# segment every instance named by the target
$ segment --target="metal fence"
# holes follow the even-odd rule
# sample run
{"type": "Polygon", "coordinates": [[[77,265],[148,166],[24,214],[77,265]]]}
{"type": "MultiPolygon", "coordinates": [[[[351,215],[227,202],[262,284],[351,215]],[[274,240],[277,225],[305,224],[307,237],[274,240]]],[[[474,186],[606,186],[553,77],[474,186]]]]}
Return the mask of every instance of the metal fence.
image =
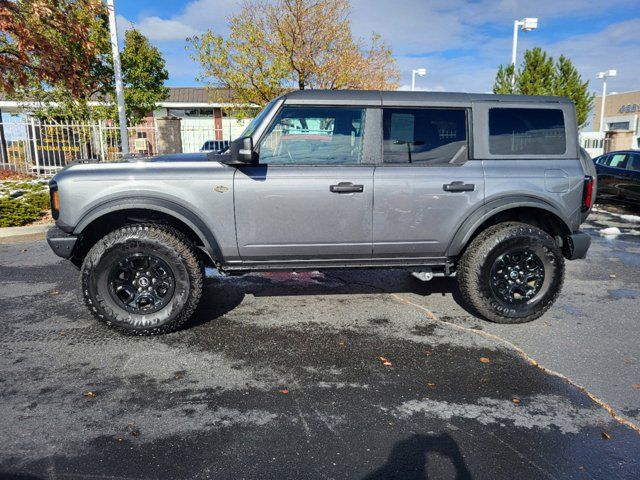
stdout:
{"type": "MultiPolygon", "coordinates": [[[[122,158],[121,136],[118,124],[104,121],[87,122],[65,121],[44,121],[24,116],[14,118],[5,116],[0,122],[0,169],[8,169],[23,173],[48,176],[54,174],[70,162],[80,159],[93,159],[101,161],[112,161],[122,158]]],[[[220,151],[227,147],[231,139],[237,137],[248,121],[225,121],[219,129],[212,120],[197,124],[181,123],[182,153],[188,153],[202,151],[220,151]]],[[[151,119],[148,123],[127,127],[130,154],[138,156],[158,155],[158,138],[155,120],[151,119]]]]}
{"type": "MultiPolygon", "coordinates": [[[[80,159],[94,159],[102,161],[112,161],[122,157],[121,137],[120,131],[117,125],[102,121],[81,123],[73,121],[61,122],[52,121],[46,122],[31,118],[22,118],[17,120],[5,120],[0,123],[0,168],[39,175],[50,175],[61,169],[69,162],[80,159]]],[[[130,152],[145,155],[156,154],[156,127],[151,123],[127,128],[130,152]]]]}

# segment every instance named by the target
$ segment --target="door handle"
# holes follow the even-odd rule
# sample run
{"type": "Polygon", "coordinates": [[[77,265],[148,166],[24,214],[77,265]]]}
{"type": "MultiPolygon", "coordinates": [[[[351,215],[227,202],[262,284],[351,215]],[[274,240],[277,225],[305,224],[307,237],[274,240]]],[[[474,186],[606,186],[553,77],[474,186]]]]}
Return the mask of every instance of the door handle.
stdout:
{"type": "Polygon", "coordinates": [[[453,192],[474,191],[475,189],[475,184],[466,184],[461,181],[455,181],[448,184],[443,185],[443,191],[453,192]]]}
{"type": "Polygon", "coordinates": [[[329,190],[334,193],[358,193],[364,191],[364,185],[355,185],[350,182],[340,182],[336,185],[330,185],[329,190]]]}

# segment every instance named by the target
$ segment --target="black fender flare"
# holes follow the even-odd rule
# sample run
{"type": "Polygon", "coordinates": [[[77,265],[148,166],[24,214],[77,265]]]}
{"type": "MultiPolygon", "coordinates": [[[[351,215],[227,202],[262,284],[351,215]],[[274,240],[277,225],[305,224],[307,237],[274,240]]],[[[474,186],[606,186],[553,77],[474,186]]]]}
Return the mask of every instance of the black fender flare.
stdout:
{"type": "Polygon", "coordinates": [[[476,231],[486,220],[500,212],[517,208],[535,208],[547,211],[560,219],[566,227],[568,233],[572,233],[569,221],[561,214],[559,210],[550,203],[542,199],[532,196],[522,195],[520,196],[510,196],[494,199],[484,204],[469,215],[459,226],[446,251],[446,255],[450,257],[459,255],[476,231]]]}
{"type": "Polygon", "coordinates": [[[173,217],[188,226],[198,237],[213,260],[222,261],[221,251],[218,242],[208,226],[196,213],[170,199],[146,195],[138,196],[132,196],[120,197],[101,202],[99,205],[90,208],[84,213],[79,221],[73,229],[73,234],[78,235],[90,224],[97,219],[107,214],[123,210],[136,209],[145,209],[160,212],[173,217]]]}

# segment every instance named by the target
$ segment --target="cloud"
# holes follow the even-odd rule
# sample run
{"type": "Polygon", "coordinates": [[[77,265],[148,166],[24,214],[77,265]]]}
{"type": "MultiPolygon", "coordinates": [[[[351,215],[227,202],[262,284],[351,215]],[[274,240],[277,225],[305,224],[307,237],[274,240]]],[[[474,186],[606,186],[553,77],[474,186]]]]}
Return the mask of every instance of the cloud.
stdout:
{"type": "Polygon", "coordinates": [[[196,35],[200,32],[196,28],[176,20],[166,20],[155,16],[144,18],[135,24],[137,29],[152,41],[162,41],[183,40],[190,36],[196,35]]]}
{"type": "MultiPolygon", "coordinates": [[[[411,69],[426,67],[428,76],[416,79],[417,88],[435,91],[453,91],[486,92],[491,90],[498,65],[510,62],[513,21],[524,16],[540,17],[539,29],[529,34],[520,35],[518,47],[519,59],[527,48],[540,46],[555,57],[564,54],[574,62],[585,80],[590,80],[592,89],[599,89],[601,84],[594,79],[595,72],[610,68],[617,68],[620,76],[610,80],[610,88],[619,91],[637,89],[640,76],[640,64],[634,61],[640,46],[640,10],[637,0],[537,0],[406,0],[391,2],[387,0],[352,0],[352,29],[356,36],[367,38],[374,32],[378,32],[391,47],[402,75],[401,88],[410,89],[411,69]]],[[[193,85],[200,69],[198,64],[192,61],[185,50],[184,38],[210,29],[225,36],[228,32],[227,17],[239,10],[239,0],[192,0],[169,15],[154,14],[129,20],[118,18],[122,29],[133,24],[160,47],[167,62],[172,84],[193,85]]]]}

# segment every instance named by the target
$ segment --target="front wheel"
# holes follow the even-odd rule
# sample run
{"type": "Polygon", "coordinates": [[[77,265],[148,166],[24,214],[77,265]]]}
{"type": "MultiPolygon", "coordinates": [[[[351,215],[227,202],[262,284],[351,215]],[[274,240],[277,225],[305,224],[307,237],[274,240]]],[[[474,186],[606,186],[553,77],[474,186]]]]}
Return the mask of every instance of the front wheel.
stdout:
{"type": "Polygon", "coordinates": [[[170,332],[176,330],[190,317],[197,306],[201,295],[203,278],[203,270],[193,245],[179,232],[169,227],[158,225],[135,224],[120,228],[110,233],[97,242],[88,253],[81,268],[81,280],[84,297],[88,308],[100,321],[127,334],[138,335],[150,335],[170,332]]]}
{"type": "Polygon", "coordinates": [[[549,234],[533,226],[516,222],[508,222],[489,227],[473,240],[460,259],[457,273],[460,290],[463,298],[480,315],[490,321],[507,324],[528,322],[537,319],[547,311],[560,293],[564,277],[564,259],[560,249],[549,234]]]}

